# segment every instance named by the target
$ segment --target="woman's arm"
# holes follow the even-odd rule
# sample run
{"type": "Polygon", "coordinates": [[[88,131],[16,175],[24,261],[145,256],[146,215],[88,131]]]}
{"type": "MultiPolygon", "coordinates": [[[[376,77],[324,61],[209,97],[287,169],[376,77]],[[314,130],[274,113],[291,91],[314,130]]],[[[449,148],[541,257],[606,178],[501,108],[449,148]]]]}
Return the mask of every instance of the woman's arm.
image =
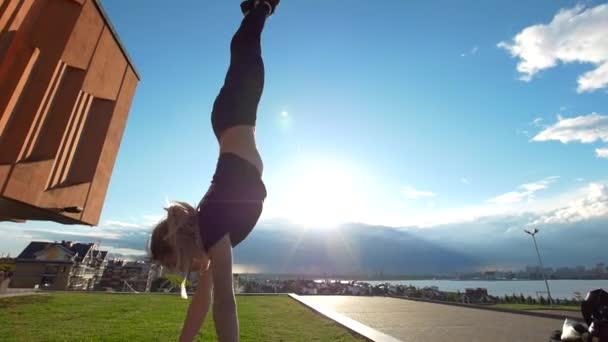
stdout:
{"type": "Polygon", "coordinates": [[[186,318],[182,330],[179,341],[184,342],[188,342],[193,341],[199,331],[206,316],[209,310],[211,299],[211,295],[213,284],[211,272],[205,267],[204,270],[199,273],[199,284],[190,304],[186,318]]]}
{"type": "Polygon", "coordinates": [[[232,259],[232,247],[229,236],[230,235],[226,235],[210,249],[211,269],[213,276],[213,311],[217,334],[219,342],[231,342],[239,340],[239,332],[236,302],[233,288],[232,259]]]}

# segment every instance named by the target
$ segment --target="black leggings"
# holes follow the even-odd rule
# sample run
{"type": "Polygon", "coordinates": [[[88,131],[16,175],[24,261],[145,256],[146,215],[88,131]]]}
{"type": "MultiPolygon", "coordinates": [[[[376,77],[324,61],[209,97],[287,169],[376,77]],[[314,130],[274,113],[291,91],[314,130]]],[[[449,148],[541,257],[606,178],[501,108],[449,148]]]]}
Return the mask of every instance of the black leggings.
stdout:
{"type": "Polygon", "coordinates": [[[225,130],[236,125],[245,125],[256,126],[257,108],[264,88],[264,66],[261,54],[261,35],[266,19],[266,10],[263,6],[259,6],[245,17],[231,41],[231,54],[230,65],[222,88],[214,103],[211,118],[212,126],[218,141],[225,130]]]}
{"type": "MultiPolygon", "coordinates": [[[[229,235],[233,248],[244,240],[251,232],[259,219],[267,193],[259,171],[248,161],[232,153],[222,153],[219,158],[214,176],[210,187],[199,204],[198,211],[199,226],[204,248],[207,251],[225,236],[229,235]]],[[[218,140],[226,129],[236,125],[246,125],[255,126],[258,106],[264,86],[264,67],[261,55],[261,34],[266,18],[266,9],[261,6],[245,17],[240,27],[231,41],[231,61],[224,85],[215,101],[211,118],[214,132],[218,140]]]]}

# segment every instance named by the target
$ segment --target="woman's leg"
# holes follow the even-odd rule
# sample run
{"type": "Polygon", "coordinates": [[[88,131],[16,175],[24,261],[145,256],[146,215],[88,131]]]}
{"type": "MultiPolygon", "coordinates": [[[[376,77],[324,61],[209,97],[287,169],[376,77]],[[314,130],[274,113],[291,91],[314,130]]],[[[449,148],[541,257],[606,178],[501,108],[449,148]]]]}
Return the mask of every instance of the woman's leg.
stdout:
{"type": "Polygon", "coordinates": [[[267,16],[267,10],[265,6],[258,6],[245,17],[231,41],[231,58],[224,84],[214,103],[211,119],[216,137],[220,140],[222,133],[228,128],[239,125],[255,126],[257,115],[257,108],[264,88],[264,65],[261,53],[261,36],[267,16]]]}

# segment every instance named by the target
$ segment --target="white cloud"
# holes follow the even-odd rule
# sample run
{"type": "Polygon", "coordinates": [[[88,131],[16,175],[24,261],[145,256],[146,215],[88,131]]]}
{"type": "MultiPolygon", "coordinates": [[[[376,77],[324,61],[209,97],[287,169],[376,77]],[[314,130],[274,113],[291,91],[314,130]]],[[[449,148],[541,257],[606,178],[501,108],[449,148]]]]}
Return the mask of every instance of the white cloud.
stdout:
{"type": "Polygon", "coordinates": [[[556,140],[565,144],[571,142],[592,143],[600,140],[608,143],[608,117],[597,113],[570,118],[558,117],[558,121],[554,124],[547,127],[533,138],[533,141],[547,141],[556,140]]]}
{"type": "MultiPolygon", "coordinates": [[[[479,47],[478,46],[474,46],[474,48],[473,46],[469,52],[470,55],[475,55],[479,51],[479,47]]],[[[460,56],[462,57],[466,57],[467,55],[467,53],[461,53],[460,56]]]]}
{"type": "Polygon", "coordinates": [[[437,195],[436,194],[430,191],[422,191],[412,188],[414,187],[409,186],[405,186],[402,190],[403,195],[410,199],[416,199],[423,198],[434,197],[437,195]]]}
{"type": "Polygon", "coordinates": [[[144,226],[140,224],[125,222],[113,220],[109,220],[105,221],[104,226],[120,228],[143,228],[144,226]]]}
{"type": "Polygon", "coordinates": [[[468,185],[470,184],[470,180],[466,178],[461,178],[461,183],[468,185]]]}
{"type": "Polygon", "coordinates": [[[608,159],[608,148],[599,148],[595,150],[597,158],[604,158],[608,159]]]}
{"type": "Polygon", "coordinates": [[[29,227],[24,229],[29,233],[32,234],[38,238],[47,239],[48,241],[48,237],[66,236],[66,238],[70,236],[75,236],[83,238],[103,239],[112,240],[119,240],[123,235],[117,232],[113,231],[109,231],[103,230],[96,228],[84,228],[80,229],[76,228],[69,229],[51,229],[43,228],[29,227]]]}
{"type": "Polygon", "coordinates": [[[566,206],[550,212],[542,216],[533,222],[532,225],[543,224],[550,224],[573,223],[582,221],[594,218],[608,216],[608,188],[605,184],[595,183],[591,183],[581,191],[582,195],[581,197],[571,202],[566,206]]]}
{"type": "Polygon", "coordinates": [[[530,124],[537,127],[540,126],[540,125],[543,120],[543,118],[538,117],[540,118],[535,118],[530,124]]]}
{"type": "Polygon", "coordinates": [[[495,197],[488,200],[489,203],[497,204],[501,205],[517,203],[521,202],[525,200],[532,200],[535,193],[542,190],[546,189],[552,183],[556,181],[560,177],[552,176],[536,182],[524,184],[518,187],[518,190],[505,193],[495,197]]]}
{"type": "Polygon", "coordinates": [[[145,250],[136,249],[128,248],[124,248],[116,247],[108,245],[104,245],[100,248],[103,250],[107,250],[109,254],[117,254],[123,256],[143,256],[147,254],[145,250]]]}
{"type": "Polygon", "coordinates": [[[157,215],[144,215],[143,218],[146,222],[148,224],[153,224],[158,222],[162,219],[166,217],[166,214],[161,214],[157,215]]]}
{"type": "Polygon", "coordinates": [[[507,49],[512,56],[520,58],[517,69],[521,74],[521,80],[530,81],[539,71],[557,66],[558,62],[567,63],[589,63],[595,66],[596,68],[578,77],[578,92],[594,91],[608,86],[608,4],[602,4],[592,8],[586,8],[580,5],[573,8],[560,10],[549,24],[539,24],[527,27],[515,36],[511,42],[500,42],[497,47],[507,49]]]}

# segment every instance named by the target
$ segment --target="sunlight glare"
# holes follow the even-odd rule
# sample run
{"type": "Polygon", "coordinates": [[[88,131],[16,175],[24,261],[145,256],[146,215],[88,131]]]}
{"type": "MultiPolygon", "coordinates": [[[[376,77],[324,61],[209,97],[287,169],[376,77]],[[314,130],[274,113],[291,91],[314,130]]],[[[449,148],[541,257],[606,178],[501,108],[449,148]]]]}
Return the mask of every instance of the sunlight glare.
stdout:
{"type": "Polygon", "coordinates": [[[290,191],[287,198],[289,203],[285,205],[283,214],[295,223],[305,226],[327,228],[336,226],[340,223],[354,221],[364,208],[362,204],[361,184],[358,184],[355,174],[357,170],[351,166],[334,161],[324,160],[304,163],[305,166],[292,174],[290,178],[290,191]]]}

